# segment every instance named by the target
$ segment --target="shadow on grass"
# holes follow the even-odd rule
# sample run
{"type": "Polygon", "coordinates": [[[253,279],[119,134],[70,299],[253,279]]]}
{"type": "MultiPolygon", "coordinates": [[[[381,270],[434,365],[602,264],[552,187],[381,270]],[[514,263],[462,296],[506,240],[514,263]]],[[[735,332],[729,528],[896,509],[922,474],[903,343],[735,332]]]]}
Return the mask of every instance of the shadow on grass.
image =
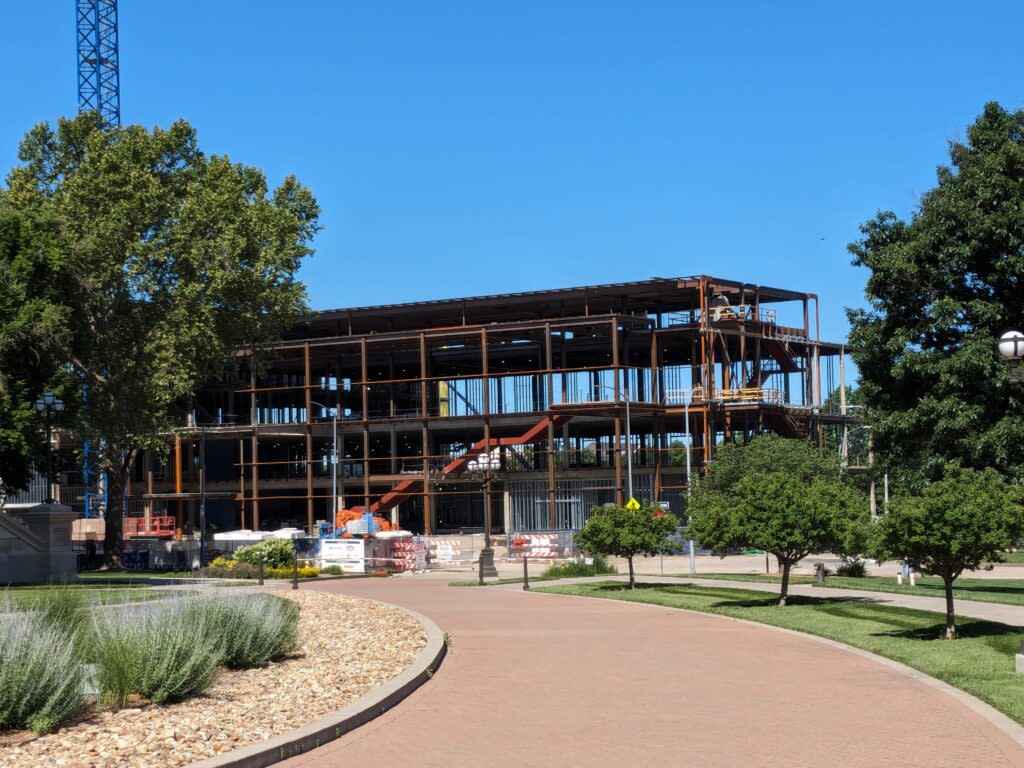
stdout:
{"type": "MultiPolygon", "coordinates": [[[[984,638],[991,647],[1003,651],[1013,651],[1018,647],[1022,629],[1004,625],[981,621],[957,621],[957,630],[959,639],[984,638]]],[[[919,640],[945,639],[945,622],[941,621],[930,625],[911,627],[889,632],[876,632],[875,636],[919,640]]]]}

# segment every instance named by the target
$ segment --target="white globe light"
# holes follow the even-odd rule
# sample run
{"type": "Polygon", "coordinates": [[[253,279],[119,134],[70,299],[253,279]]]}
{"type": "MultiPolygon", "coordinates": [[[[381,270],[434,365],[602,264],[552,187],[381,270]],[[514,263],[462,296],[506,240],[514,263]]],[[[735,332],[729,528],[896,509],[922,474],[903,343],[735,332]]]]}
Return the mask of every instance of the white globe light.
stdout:
{"type": "Polygon", "coordinates": [[[1001,336],[998,344],[1000,353],[1005,359],[1012,360],[1018,360],[1024,357],[1024,333],[1017,331],[1008,331],[1001,336]]]}
{"type": "Polygon", "coordinates": [[[474,472],[478,470],[479,466],[478,462],[474,459],[468,463],[468,467],[469,471],[474,472]]]}

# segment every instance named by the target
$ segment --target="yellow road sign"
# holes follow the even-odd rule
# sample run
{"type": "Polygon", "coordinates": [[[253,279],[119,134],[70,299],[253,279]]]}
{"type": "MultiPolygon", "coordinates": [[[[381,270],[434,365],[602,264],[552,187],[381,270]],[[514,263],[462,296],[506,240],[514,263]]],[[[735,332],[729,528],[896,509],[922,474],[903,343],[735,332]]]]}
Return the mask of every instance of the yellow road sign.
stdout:
{"type": "Polygon", "coordinates": [[[626,504],[626,508],[630,510],[636,510],[640,508],[640,503],[634,498],[630,498],[629,502],[626,504]]]}

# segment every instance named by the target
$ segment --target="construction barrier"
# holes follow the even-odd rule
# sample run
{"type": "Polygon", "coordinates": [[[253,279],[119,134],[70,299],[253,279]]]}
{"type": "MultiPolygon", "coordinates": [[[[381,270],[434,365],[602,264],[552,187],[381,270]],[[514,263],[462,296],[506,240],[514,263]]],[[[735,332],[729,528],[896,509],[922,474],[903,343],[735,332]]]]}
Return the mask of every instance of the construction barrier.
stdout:
{"type": "Polygon", "coordinates": [[[424,546],[427,567],[433,567],[459,565],[469,561],[464,561],[461,546],[461,541],[456,537],[418,537],[424,546]]]}
{"type": "Polygon", "coordinates": [[[519,559],[525,557],[531,559],[551,559],[572,557],[576,554],[572,531],[549,531],[545,532],[511,532],[507,536],[508,557],[514,559],[519,559]]]}

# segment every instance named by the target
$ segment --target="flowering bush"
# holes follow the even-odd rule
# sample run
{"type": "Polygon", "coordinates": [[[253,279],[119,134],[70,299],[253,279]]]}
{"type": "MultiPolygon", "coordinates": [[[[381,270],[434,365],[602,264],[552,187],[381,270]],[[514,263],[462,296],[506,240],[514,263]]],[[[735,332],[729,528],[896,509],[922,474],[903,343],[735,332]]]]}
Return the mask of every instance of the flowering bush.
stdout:
{"type": "MultiPolygon", "coordinates": [[[[278,579],[291,579],[295,574],[295,570],[291,567],[283,568],[266,568],[264,574],[265,578],[278,579]]],[[[312,578],[320,575],[320,570],[315,567],[298,567],[298,578],[312,578]]]]}
{"type": "Polygon", "coordinates": [[[294,542],[290,539],[268,539],[255,544],[239,548],[234,554],[234,561],[245,563],[258,567],[261,562],[268,568],[283,568],[291,565],[295,556],[295,549],[294,542]]]}

